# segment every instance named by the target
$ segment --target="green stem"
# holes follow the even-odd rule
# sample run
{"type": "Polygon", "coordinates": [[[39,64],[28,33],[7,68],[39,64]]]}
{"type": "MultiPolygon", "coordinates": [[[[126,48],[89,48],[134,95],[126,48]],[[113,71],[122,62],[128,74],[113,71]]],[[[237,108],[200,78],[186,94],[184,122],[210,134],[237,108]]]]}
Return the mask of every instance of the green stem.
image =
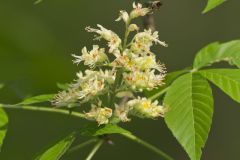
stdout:
{"type": "Polygon", "coordinates": [[[81,113],[77,112],[71,112],[67,110],[62,109],[50,108],[45,107],[31,106],[22,106],[8,105],[0,104],[0,108],[16,109],[28,110],[35,111],[50,112],[54,113],[58,113],[68,115],[74,116],[80,118],[85,118],[85,115],[81,113]]]}
{"type": "Polygon", "coordinates": [[[91,139],[87,141],[75,146],[71,148],[70,149],[69,151],[68,149],[68,154],[72,153],[80,149],[93,143],[97,141],[97,139],[91,139]]]}
{"type": "Polygon", "coordinates": [[[109,99],[110,103],[109,101],[109,106],[113,106],[114,104],[115,97],[116,91],[116,90],[122,82],[122,71],[123,73],[122,69],[119,69],[116,74],[115,82],[114,83],[112,89],[112,93],[109,97],[110,101],[109,99]]]}
{"type": "Polygon", "coordinates": [[[165,153],[161,150],[145,141],[131,134],[121,134],[124,136],[129,139],[133,140],[133,141],[138,143],[152,151],[164,158],[166,160],[174,160],[174,159],[165,153]]]}
{"type": "Polygon", "coordinates": [[[132,38],[132,40],[125,46],[127,47],[131,46],[131,45],[135,39],[136,35],[132,38]]]}
{"type": "Polygon", "coordinates": [[[158,98],[162,95],[168,91],[169,87],[167,87],[165,88],[159,92],[148,98],[148,99],[153,100],[157,99],[158,98]]]}
{"type": "Polygon", "coordinates": [[[97,142],[99,143],[97,143],[89,154],[87,158],[85,159],[87,160],[91,160],[101,146],[104,142],[104,140],[102,139],[97,142]]]}

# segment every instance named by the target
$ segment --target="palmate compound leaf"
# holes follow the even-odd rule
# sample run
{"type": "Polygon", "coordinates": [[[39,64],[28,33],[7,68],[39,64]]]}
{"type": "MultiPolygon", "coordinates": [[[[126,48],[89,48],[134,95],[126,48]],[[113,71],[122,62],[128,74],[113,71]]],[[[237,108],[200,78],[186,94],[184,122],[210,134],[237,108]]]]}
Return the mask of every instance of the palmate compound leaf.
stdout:
{"type": "Polygon", "coordinates": [[[221,4],[227,0],[208,0],[207,6],[205,8],[202,13],[205,13],[213,9],[221,4]]]}
{"type": "Polygon", "coordinates": [[[62,140],[58,142],[58,143],[54,145],[36,158],[34,159],[37,160],[59,160],[69,148],[75,139],[75,133],[73,133],[71,134],[62,140]]]}
{"type": "Polygon", "coordinates": [[[2,145],[7,132],[8,117],[4,110],[1,108],[1,105],[0,107],[0,150],[1,152],[1,147],[2,145]]]}
{"type": "Polygon", "coordinates": [[[199,69],[203,67],[208,66],[216,62],[225,61],[229,62],[231,64],[235,65],[240,68],[240,40],[235,40],[221,44],[217,42],[213,43],[212,43],[206,46],[198,52],[194,60],[194,64],[193,65],[194,69],[199,69]]]}
{"type": "Polygon", "coordinates": [[[205,70],[199,71],[199,73],[217,86],[233,99],[239,103],[240,103],[240,69],[208,69],[210,70],[205,70]]]}
{"type": "Polygon", "coordinates": [[[212,121],[213,109],[213,103],[212,92],[210,86],[206,80],[202,76],[198,74],[188,73],[175,80],[168,91],[164,99],[164,106],[168,107],[168,111],[165,116],[165,121],[168,127],[179,142],[183,147],[188,154],[191,160],[200,160],[203,148],[207,139],[210,129],[212,121]]]}

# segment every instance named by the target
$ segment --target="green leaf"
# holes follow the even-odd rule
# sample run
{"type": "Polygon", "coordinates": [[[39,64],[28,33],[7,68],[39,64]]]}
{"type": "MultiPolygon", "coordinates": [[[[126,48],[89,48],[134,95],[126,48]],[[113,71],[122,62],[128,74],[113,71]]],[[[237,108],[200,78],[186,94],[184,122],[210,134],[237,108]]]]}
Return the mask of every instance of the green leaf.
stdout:
{"type": "Polygon", "coordinates": [[[193,66],[195,69],[199,69],[203,67],[208,66],[216,62],[225,61],[226,61],[239,67],[240,69],[240,40],[235,40],[233,41],[232,41],[224,43],[221,44],[217,42],[209,44],[198,52],[195,58],[193,66]]]}
{"type": "Polygon", "coordinates": [[[219,5],[226,1],[227,0],[208,0],[207,6],[205,8],[202,13],[205,13],[213,9],[219,5]]]}
{"type": "Polygon", "coordinates": [[[129,134],[129,135],[132,133],[116,125],[112,124],[103,125],[99,126],[96,124],[91,124],[86,126],[80,131],[81,133],[81,135],[86,136],[99,136],[107,134],[129,134]]]}
{"type": "Polygon", "coordinates": [[[18,104],[22,105],[27,105],[39,103],[50,101],[54,98],[55,94],[47,94],[45,95],[40,95],[28,98],[18,104]]]}
{"type": "Polygon", "coordinates": [[[220,47],[220,44],[217,42],[213,42],[215,43],[212,43],[206,46],[199,51],[196,55],[194,61],[193,67],[197,69],[198,69],[205,66],[209,65],[213,63],[218,60],[215,60],[217,56],[217,53],[220,47]]]}
{"type": "Polygon", "coordinates": [[[217,86],[233,99],[239,103],[240,103],[240,69],[211,69],[207,70],[199,71],[200,74],[205,77],[217,86]]]}
{"type": "Polygon", "coordinates": [[[0,105],[0,150],[1,152],[1,148],[5,137],[7,132],[8,118],[7,114],[5,112],[1,107],[0,105]]]}
{"type": "Polygon", "coordinates": [[[158,88],[151,90],[152,91],[145,90],[144,93],[146,97],[152,97],[158,95],[159,91],[160,92],[164,89],[172,84],[172,82],[180,76],[190,71],[191,70],[187,68],[185,69],[169,73],[167,73],[167,74],[164,81],[165,84],[162,86],[158,88]]]}
{"type": "Polygon", "coordinates": [[[200,160],[203,148],[207,139],[210,129],[212,121],[213,109],[213,103],[212,92],[210,87],[207,81],[201,75],[197,74],[188,73],[175,80],[171,86],[164,99],[164,106],[168,107],[168,111],[165,116],[165,121],[168,127],[179,142],[183,147],[188,154],[191,160],[200,160]]]}
{"type": "Polygon", "coordinates": [[[240,61],[239,57],[234,59],[233,58],[233,63],[237,66],[238,66],[239,69],[240,67],[240,61]]]}
{"type": "Polygon", "coordinates": [[[59,142],[50,148],[42,154],[35,159],[36,160],[59,160],[69,148],[75,139],[75,133],[73,133],[71,134],[64,139],[59,142]]]}

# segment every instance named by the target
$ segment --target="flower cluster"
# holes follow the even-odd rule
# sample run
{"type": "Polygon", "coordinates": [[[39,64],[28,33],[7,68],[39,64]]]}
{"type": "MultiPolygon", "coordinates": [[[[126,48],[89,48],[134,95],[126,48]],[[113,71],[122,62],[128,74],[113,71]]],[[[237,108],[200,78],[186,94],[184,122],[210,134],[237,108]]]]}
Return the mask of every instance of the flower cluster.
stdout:
{"type": "Polygon", "coordinates": [[[115,19],[118,21],[123,20],[126,27],[125,36],[123,40],[114,32],[105,28],[101,25],[97,25],[97,29],[89,27],[86,27],[86,31],[95,33],[95,39],[98,40],[104,39],[107,43],[108,49],[102,48],[94,44],[92,50],[88,51],[86,47],[82,48],[82,55],[73,55],[74,59],[73,62],[77,64],[83,63],[91,69],[77,73],[77,79],[71,84],[67,90],[63,91],[56,95],[53,101],[54,105],[61,107],[65,106],[70,107],[81,106],[85,103],[91,103],[91,109],[87,112],[84,111],[86,119],[96,121],[99,125],[104,124],[111,123],[126,122],[130,121],[130,116],[134,116],[142,118],[149,118],[154,119],[158,117],[163,116],[166,111],[164,107],[159,105],[158,101],[153,102],[144,97],[138,97],[137,95],[144,90],[151,90],[164,84],[165,68],[163,64],[156,60],[155,54],[151,52],[151,47],[155,44],[159,44],[166,47],[166,43],[159,40],[158,32],[152,32],[151,29],[140,32],[138,26],[131,21],[137,17],[144,16],[152,11],[151,9],[142,7],[142,5],[133,3],[133,10],[129,13],[125,11],[120,11],[119,18],[115,19]],[[131,40],[129,41],[129,34],[133,34],[131,40]]]}

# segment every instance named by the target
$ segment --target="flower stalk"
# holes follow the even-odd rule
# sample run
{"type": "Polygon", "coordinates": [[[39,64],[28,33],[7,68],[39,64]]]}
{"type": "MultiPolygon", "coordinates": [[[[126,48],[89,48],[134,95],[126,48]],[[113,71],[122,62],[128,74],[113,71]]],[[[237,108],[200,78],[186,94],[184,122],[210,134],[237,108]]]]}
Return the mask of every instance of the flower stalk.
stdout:
{"type": "Polygon", "coordinates": [[[126,31],[125,29],[124,39],[123,46],[123,50],[127,49],[126,48],[127,43],[129,34],[130,33],[129,28],[130,22],[131,24],[131,19],[129,18],[126,23],[125,25],[126,31]]]}

